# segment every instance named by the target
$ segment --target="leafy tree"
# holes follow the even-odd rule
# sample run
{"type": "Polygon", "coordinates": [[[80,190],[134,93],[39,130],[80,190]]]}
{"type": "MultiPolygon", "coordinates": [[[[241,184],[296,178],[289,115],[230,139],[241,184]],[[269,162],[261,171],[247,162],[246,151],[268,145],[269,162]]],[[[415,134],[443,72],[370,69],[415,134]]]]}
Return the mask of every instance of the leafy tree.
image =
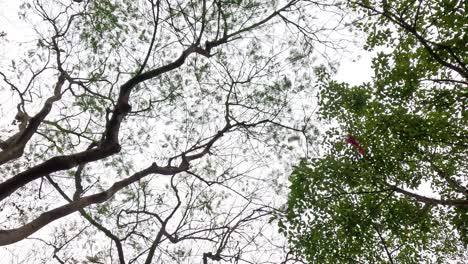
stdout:
{"type": "MultiPolygon", "coordinates": [[[[297,141],[311,145],[316,137],[308,108],[314,103],[300,99],[309,97],[313,73],[308,66],[325,62],[315,52],[335,47],[329,36],[338,29],[341,13],[325,14],[326,20],[312,16],[325,8],[332,10],[336,4],[307,1],[219,0],[73,1],[40,0],[23,2],[19,16],[32,25],[35,39],[14,47],[0,66],[2,113],[0,132],[0,241],[2,256],[20,249],[18,262],[30,263],[72,263],[190,263],[214,261],[258,263],[271,261],[296,262],[268,223],[269,217],[284,201],[286,181],[281,170],[302,153],[300,148],[293,149],[297,141]]],[[[11,47],[8,28],[3,29],[1,46],[11,47]]]]}
{"type": "Polygon", "coordinates": [[[348,6],[360,15],[356,26],[368,33],[365,48],[375,53],[372,66],[375,72],[371,83],[354,86],[334,81],[325,70],[321,70],[322,90],[320,100],[322,118],[338,125],[326,132],[326,154],[316,159],[303,160],[294,170],[290,178],[291,186],[287,211],[279,223],[280,230],[288,236],[294,250],[312,263],[448,263],[451,259],[455,263],[465,263],[468,258],[466,251],[468,244],[468,189],[467,162],[468,132],[467,91],[468,79],[467,18],[465,1],[409,1],[349,1],[348,6]]]}

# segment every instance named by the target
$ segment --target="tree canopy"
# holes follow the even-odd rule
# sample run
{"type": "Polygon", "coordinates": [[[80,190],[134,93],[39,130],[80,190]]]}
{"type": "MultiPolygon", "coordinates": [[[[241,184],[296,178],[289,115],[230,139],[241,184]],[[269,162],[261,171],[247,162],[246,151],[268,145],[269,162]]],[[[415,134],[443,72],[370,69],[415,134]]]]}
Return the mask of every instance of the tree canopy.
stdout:
{"type": "MultiPolygon", "coordinates": [[[[1,98],[0,149],[0,255],[10,257],[11,263],[198,263],[216,262],[245,263],[298,262],[290,253],[286,241],[268,221],[271,216],[285,201],[291,164],[310,150],[317,136],[313,113],[313,65],[328,64],[330,54],[326,51],[340,48],[336,32],[342,28],[343,15],[335,2],[248,0],[143,0],[139,1],[123,0],[75,1],[39,0],[0,3],[6,6],[20,5],[19,14],[22,22],[30,26],[23,39],[15,40],[13,30],[2,25],[0,43],[0,88],[1,98]]],[[[12,21],[17,15],[15,9],[7,14],[12,21]]]]}
{"type": "Polygon", "coordinates": [[[18,41],[12,28],[0,26],[0,256],[12,263],[326,263],[417,263],[467,259],[464,250],[468,242],[467,141],[466,87],[468,83],[467,58],[466,6],[463,1],[281,0],[79,0],[40,0],[0,3],[19,8],[7,16],[17,16],[30,30],[18,41]],[[333,80],[341,54],[354,49],[353,43],[366,33],[365,49],[376,54],[373,60],[373,82],[355,86],[333,80]]]}
{"type": "Polygon", "coordinates": [[[296,166],[290,178],[291,184],[287,213],[280,219],[279,228],[288,236],[294,250],[312,263],[449,263],[464,263],[468,258],[466,251],[468,244],[468,140],[467,87],[468,83],[467,14],[465,1],[409,1],[349,1],[348,5],[361,15],[356,26],[369,34],[364,48],[374,52],[372,82],[354,86],[338,82],[325,70],[321,72],[320,116],[334,127],[326,133],[325,155],[314,159],[305,159],[296,166]]]}

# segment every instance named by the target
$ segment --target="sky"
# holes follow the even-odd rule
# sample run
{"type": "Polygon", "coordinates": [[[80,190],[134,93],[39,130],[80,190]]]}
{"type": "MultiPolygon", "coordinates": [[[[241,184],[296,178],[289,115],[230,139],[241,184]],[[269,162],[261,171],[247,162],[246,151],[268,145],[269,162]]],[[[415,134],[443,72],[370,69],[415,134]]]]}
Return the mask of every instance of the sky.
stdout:
{"type": "MultiPolygon", "coordinates": [[[[30,41],[34,33],[32,29],[18,17],[17,3],[14,1],[0,0],[0,31],[6,31],[8,42],[0,40],[0,61],[8,61],[18,58],[22,51],[20,44],[30,41]]],[[[346,53],[337,54],[340,58],[340,64],[334,77],[336,80],[356,85],[371,81],[372,74],[370,57],[372,55],[354,46],[350,46],[346,53]]],[[[6,126],[10,123],[15,112],[15,106],[12,99],[5,95],[10,94],[3,85],[4,90],[0,90],[0,121],[0,127],[6,126]]],[[[429,186],[421,185],[421,191],[429,190],[429,186]]],[[[6,254],[5,248],[0,248],[0,256],[6,254]]],[[[0,82],[0,88],[2,88],[3,83],[0,82]]],[[[27,242],[20,245],[27,245],[27,242]]],[[[2,259],[7,262],[11,261],[2,259]]],[[[61,221],[65,221],[63,218],[61,221]]]]}
{"type": "MultiPolygon", "coordinates": [[[[17,44],[30,41],[34,33],[28,24],[18,18],[18,10],[16,1],[0,0],[0,31],[6,32],[9,42],[0,42],[0,60],[7,61],[18,57],[21,52],[21,48],[17,44]]],[[[335,79],[353,84],[358,84],[370,81],[372,74],[370,58],[370,54],[356,48],[356,49],[341,55],[342,59],[336,75],[335,79]]],[[[2,118],[6,116],[11,117],[14,111],[15,106],[11,104],[12,99],[1,95],[0,100],[0,116],[2,117],[0,121],[0,127],[6,123],[12,122],[10,118],[2,118]]],[[[9,256],[4,248],[0,248],[0,256],[9,256]]],[[[2,259],[8,263],[14,260],[8,260],[2,259]]],[[[27,246],[27,242],[20,245],[27,246]]]]}

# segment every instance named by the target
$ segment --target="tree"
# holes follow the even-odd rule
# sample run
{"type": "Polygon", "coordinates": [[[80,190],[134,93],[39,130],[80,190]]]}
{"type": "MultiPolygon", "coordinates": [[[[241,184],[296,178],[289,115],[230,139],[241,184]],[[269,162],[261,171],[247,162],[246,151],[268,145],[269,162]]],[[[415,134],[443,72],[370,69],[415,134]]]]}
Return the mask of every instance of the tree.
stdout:
{"type": "MultiPolygon", "coordinates": [[[[281,168],[301,153],[301,149],[290,151],[298,140],[311,144],[316,136],[307,102],[300,99],[312,93],[309,89],[313,75],[309,67],[317,59],[312,52],[334,47],[329,34],[337,31],[339,13],[334,25],[328,14],[325,22],[310,15],[325,7],[333,9],[334,3],[321,4],[310,1],[241,1],[235,0],[171,1],[159,0],[137,1],[69,1],[41,0],[23,2],[20,16],[34,26],[35,38],[11,49],[12,60],[2,60],[0,72],[2,98],[14,98],[2,102],[2,120],[13,120],[12,124],[2,122],[0,133],[0,203],[0,246],[16,243],[22,250],[21,263],[50,263],[52,257],[59,263],[187,263],[215,261],[248,262],[276,261],[295,262],[285,244],[279,242],[268,222],[270,216],[284,201],[279,198],[286,182],[281,176],[281,168]],[[24,51],[18,59],[15,50],[24,51]]],[[[1,45],[8,46],[8,29],[3,29],[1,45]]],[[[2,252],[16,249],[14,244],[2,252]]]]}
{"type": "Polygon", "coordinates": [[[326,71],[322,71],[321,117],[337,125],[326,134],[326,154],[316,159],[303,160],[295,169],[290,178],[291,186],[287,211],[278,226],[288,237],[294,250],[312,263],[447,263],[451,260],[459,264],[467,260],[468,231],[467,124],[467,109],[468,59],[466,45],[466,3],[462,1],[423,1],[349,1],[347,5],[361,15],[356,26],[369,33],[365,48],[376,53],[373,62],[374,75],[371,83],[354,86],[334,81],[326,71]]]}

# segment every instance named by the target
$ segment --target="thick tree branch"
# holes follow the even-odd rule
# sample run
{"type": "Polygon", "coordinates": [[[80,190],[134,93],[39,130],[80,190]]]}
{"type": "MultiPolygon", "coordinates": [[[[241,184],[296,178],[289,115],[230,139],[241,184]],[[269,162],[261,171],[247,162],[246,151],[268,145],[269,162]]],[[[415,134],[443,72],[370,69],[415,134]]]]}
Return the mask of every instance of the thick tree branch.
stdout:
{"type": "Polygon", "coordinates": [[[44,119],[50,112],[52,108],[53,103],[61,99],[62,93],[62,88],[65,81],[65,77],[61,74],[59,77],[54,89],[54,95],[48,98],[44,104],[41,110],[33,117],[29,119],[27,126],[9,139],[4,142],[9,142],[8,144],[2,147],[3,149],[0,153],[0,165],[1,165],[11,160],[21,157],[23,153],[24,149],[26,145],[35,133],[40,125],[44,119]]]}
{"type": "Polygon", "coordinates": [[[455,199],[445,200],[432,198],[420,195],[400,188],[395,186],[392,186],[393,190],[398,193],[405,195],[425,204],[438,205],[450,206],[464,208],[468,208],[468,200],[459,199],[455,199]]]}
{"type": "Polygon", "coordinates": [[[37,218],[21,227],[8,230],[0,230],[0,246],[11,244],[21,240],[29,236],[48,224],[54,221],[77,211],[90,205],[95,204],[102,203],[112,197],[115,193],[129,185],[136,182],[146,176],[151,174],[172,175],[179,173],[188,169],[188,164],[182,162],[178,167],[160,167],[154,163],[146,169],[142,170],[123,180],[116,182],[108,189],[102,192],[80,198],[72,202],[49,211],[43,213],[37,218]]]}
{"type": "Polygon", "coordinates": [[[16,175],[4,182],[0,184],[0,201],[4,199],[21,187],[34,180],[54,172],[71,169],[76,166],[106,158],[120,151],[119,139],[118,137],[121,124],[124,118],[132,109],[128,103],[131,91],[138,84],[144,81],[158,76],[181,66],[189,54],[196,51],[191,47],[183,52],[178,59],[171,63],[156,69],[134,77],[121,86],[120,92],[117,103],[107,124],[104,134],[104,139],[98,147],[73,154],[54,157],[40,164],[26,170],[16,175]]]}

